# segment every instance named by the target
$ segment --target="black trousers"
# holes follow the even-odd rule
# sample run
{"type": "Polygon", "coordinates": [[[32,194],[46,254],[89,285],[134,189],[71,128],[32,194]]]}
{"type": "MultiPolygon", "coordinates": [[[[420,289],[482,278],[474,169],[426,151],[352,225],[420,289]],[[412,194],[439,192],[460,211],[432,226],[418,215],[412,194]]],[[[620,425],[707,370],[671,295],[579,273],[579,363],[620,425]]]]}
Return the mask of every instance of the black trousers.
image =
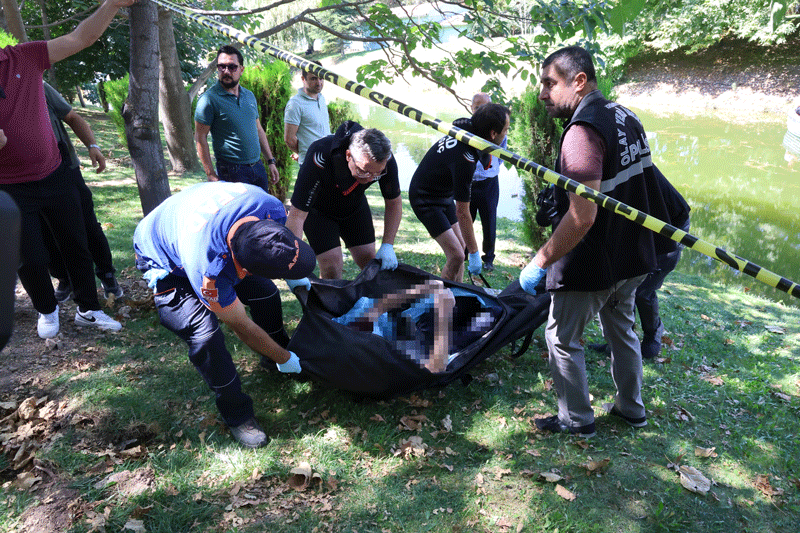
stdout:
{"type": "Polygon", "coordinates": [[[15,201],[21,212],[21,230],[19,278],[31,299],[34,308],[40,313],[52,313],[57,305],[48,269],[51,259],[44,241],[44,233],[51,230],[61,251],[66,268],[73,285],[74,298],[82,311],[100,309],[92,268],[92,259],[88,247],[83,215],[78,191],[73,182],[65,176],[67,168],[63,163],[53,173],[38,181],[16,184],[0,185],[0,189],[8,193],[15,201]]]}
{"type": "MultiPolygon", "coordinates": [[[[95,267],[95,274],[102,280],[106,274],[114,274],[115,270],[109,244],[95,213],[92,192],[86,184],[79,167],[66,169],[66,176],[76,187],[79,193],[88,245],[95,267]]],[[[68,272],[60,250],[55,241],[52,232],[44,232],[44,238],[45,244],[51,257],[50,268],[50,274],[57,279],[68,279],[68,272]]]]}
{"type": "MultiPolygon", "coordinates": [[[[217,407],[225,422],[230,427],[238,426],[254,415],[252,398],[242,391],[241,381],[231,355],[225,345],[224,336],[216,316],[200,301],[187,278],[171,274],[157,282],[154,301],[162,325],[174,333],[187,344],[189,358],[214,394],[217,407]]],[[[289,338],[283,327],[282,309],[279,291],[271,280],[254,276],[248,276],[234,287],[238,297],[249,308],[252,320],[282,346],[288,345],[289,338]]]]}
{"type": "Polygon", "coordinates": [[[472,182],[470,206],[470,211],[473,222],[475,221],[476,215],[480,215],[483,232],[482,250],[483,250],[482,260],[486,263],[493,263],[495,256],[496,226],[497,218],[497,210],[499,199],[499,179],[495,177],[472,182]]]}

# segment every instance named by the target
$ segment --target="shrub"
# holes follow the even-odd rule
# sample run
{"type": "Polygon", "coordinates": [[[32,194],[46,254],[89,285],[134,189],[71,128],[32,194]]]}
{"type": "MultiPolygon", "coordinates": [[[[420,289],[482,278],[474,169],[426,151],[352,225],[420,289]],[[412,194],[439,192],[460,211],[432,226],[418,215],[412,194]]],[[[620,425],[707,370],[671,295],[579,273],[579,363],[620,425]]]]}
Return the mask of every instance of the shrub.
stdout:
{"type": "Polygon", "coordinates": [[[116,126],[120,142],[123,146],[127,145],[125,130],[125,123],[122,114],[122,110],[128,95],[129,81],[129,74],[120,79],[104,82],[103,89],[108,106],[107,114],[109,115],[116,126]]]}
{"type": "Polygon", "coordinates": [[[247,67],[240,79],[240,84],[253,92],[258,103],[261,124],[264,129],[281,177],[279,183],[271,185],[270,193],[284,202],[290,179],[290,170],[292,162],[291,152],[284,140],[284,124],[283,117],[285,106],[294,92],[291,73],[288,65],[281,61],[255,63],[247,67]]]}
{"type": "MultiPolygon", "coordinates": [[[[554,168],[560,136],[563,130],[563,126],[548,116],[544,105],[538,98],[540,92],[538,86],[529,86],[521,96],[512,103],[512,125],[509,134],[509,148],[516,153],[550,169],[554,168]]],[[[523,224],[525,241],[536,250],[542,245],[549,234],[549,230],[536,224],[535,215],[537,210],[536,199],[538,193],[547,183],[532,173],[522,173],[523,191],[523,224]]]]}
{"type": "Polygon", "coordinates": [[[353,110],[352,103],[346,100],[340,100],[336,100],[328,103],[328,107],[330,126],[330,132],[335,132],[339,125],[348,120],[355,120],[356,116],[353,110]]]}
{"type": "MultiPolygon", "coordinates": [[[[509,134],[509,145],[512,151],[529,159],[549,169],[554,169],[558,152],[558,146],[565,121],[551,119],[547,114],[544,103],[538,99],[540,91],[539,86],[529,86],[519,99],[512,102],[512,124],[509,134]]],[[[524,194],[523,201],[523,224],[525,241],[536,250],[541,246],[550,234],[549,229],[539,226],[534,219],[538,209],[536,202],[537,195],[548,183],[534,174],[524,173],[522,177],[524,194]]],[[[611,76],[598,76],[598,89],[612,101],[615,97],[613,90],[614,83],[611,76]]]]}
{"type": "Polygon", "coordinates": [[[0,48],[3,48],[7,46],[19,44],[18,43],[17,39],[10,34],[0,29],[0,48]]]}

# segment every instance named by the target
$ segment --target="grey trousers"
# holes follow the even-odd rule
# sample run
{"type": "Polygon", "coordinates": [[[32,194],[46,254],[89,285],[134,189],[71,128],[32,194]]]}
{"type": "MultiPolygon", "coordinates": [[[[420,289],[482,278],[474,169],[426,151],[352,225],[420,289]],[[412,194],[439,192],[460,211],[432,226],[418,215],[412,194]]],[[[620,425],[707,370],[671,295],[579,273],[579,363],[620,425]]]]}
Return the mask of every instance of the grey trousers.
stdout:
{"type": "Polygon", "coordinates": [[[609,289],[593,292],[552,292],[550,311],[545,336],[549,351],[549,363],[558,399],[558,415],[560,422],[570,427],[581,427],[594,422],[594,413],[590,401],[584,353],[580,340],[586,325],[599,313],[604,336],[611,348],[611,370],[616,389],[615,406],[626,417],[636,418],[645,417],[645,409],[641,396],[642,374],[642,361],[639,341],[632,328],[635,320],[634,303],[636,289],[646,276],[619,281],[609,289]]]}

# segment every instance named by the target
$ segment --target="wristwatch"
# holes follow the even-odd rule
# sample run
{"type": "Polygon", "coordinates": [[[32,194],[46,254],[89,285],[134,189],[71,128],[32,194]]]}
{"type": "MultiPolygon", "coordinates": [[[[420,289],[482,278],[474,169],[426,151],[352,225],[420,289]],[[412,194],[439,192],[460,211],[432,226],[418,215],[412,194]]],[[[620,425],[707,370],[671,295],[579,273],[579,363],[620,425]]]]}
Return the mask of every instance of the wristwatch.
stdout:
{"type": "Polygon", "coordinates": [[[274,164],[277,165],[277,162],[275,158],[271,158],[267,160],[267,164],[270,165],[274,164]]]}
{"type": "Polygon", "coordinates": [[[87,149],[96,148],[99,150],[101,150],[101,148],[96,144],[90,144],[87,148],[87,149]]]}

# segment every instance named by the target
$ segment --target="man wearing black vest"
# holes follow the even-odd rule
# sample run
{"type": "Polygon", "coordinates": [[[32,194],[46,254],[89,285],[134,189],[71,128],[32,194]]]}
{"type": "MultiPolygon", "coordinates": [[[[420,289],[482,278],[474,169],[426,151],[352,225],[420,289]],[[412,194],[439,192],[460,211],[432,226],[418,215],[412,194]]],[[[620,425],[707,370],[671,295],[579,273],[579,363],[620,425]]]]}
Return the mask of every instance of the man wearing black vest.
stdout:
{"type": "MultiPolygon", "coordinates": [[[[552,301],[545,335],[549,351],[549,362],[558,399],[558,415],[534,420],[540,430],[575,434],[591,438],[595,433],[594,411],[590,399],[583,348],[580,339],[586,325],[599,314],[605,337],[611,348],[613,377],[617,390],[614,403],[605,407],[633,427],[643,427],[647,424],[645,408],[641,397],[642,365],[639,340],[633,332],[635,291],[637,287],[656,264],[656,254],[666,243],[664,238],[656,239],[654,233],[579,196],[556,186],[555,193],[559,221],[550,238],[538,251],[533,260],[520,274],[520,283],[527,292],[535,293],[535,286],[546,276],[552,301]]],[[[605,99],[598,89],[592,58],[585,49],[569,47],[554,52],[543,62],[541,98],[550,117],[568,119],[561,140],[556,170],[567,177],[663,220],[667,209],[654,176],[657,170],[653,164],[644,130],[638,118],[629,110],[605,99]]]]}

